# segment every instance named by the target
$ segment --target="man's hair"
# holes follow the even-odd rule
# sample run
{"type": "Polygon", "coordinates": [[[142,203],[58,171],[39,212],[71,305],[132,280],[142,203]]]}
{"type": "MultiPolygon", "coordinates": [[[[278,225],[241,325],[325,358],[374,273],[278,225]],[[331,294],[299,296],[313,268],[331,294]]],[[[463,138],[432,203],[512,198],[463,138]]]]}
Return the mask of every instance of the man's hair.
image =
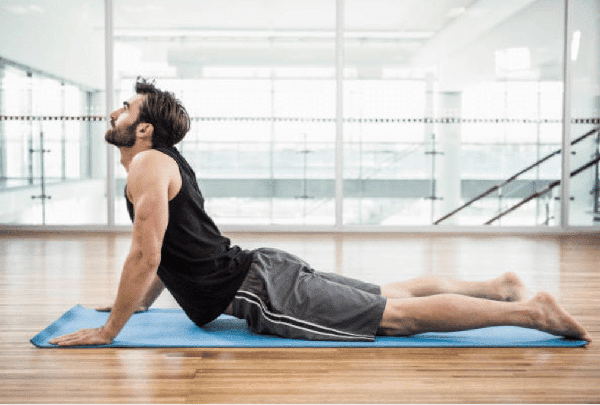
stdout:
{"type": "Polygon", "coordinates": [[[154,81],[150,81],[138,76],[135,86],[135,90],[137,94],[146,95],[146,99],[142,103],[140,107],[138,121],[142,123],[148,123],[153,125],[152,148],[167,148],[176,144],[182,140],[190,128],[191,121],[185,108],[179,100],[175,97],[173,93],[163,91],[157,88],[154,81]]]}

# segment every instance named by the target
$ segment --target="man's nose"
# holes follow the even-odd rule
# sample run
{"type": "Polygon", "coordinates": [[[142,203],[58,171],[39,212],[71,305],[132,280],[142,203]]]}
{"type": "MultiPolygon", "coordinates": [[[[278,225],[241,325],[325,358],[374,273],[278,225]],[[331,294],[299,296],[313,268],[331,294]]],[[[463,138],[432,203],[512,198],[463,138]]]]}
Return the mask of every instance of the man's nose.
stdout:
{"type": "Polygon", "coordinates": [[[121,109],[117,109],[110,114],[111,122],[112,123],[116,122],[121,112],[121,109]]]}

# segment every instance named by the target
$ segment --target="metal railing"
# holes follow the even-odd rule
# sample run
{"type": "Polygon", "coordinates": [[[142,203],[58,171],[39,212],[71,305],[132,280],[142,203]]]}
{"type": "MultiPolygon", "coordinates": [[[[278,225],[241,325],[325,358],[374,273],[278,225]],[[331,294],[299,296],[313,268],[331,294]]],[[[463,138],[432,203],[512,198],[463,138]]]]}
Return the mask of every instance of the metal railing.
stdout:
{"type": "MultiPolygon", "coordinates": [[[[504,216],[515,210],[526,203],[534,199],[542,196],[551,191],[552,189],[561,184],[561,180],[556,180],[548,185],[547,187],[540,191],[532,194],[513,206],[507,209],[486,222],[485,225],[489,225],[504,216]]],[[[570,177],[573,177],[585,170],[600,162],[600,156],[596,156],[596,157],[584,165],[572,172],[571,171],[570,177]]]]}
{"type": "MultiPolygon", "coordinates": [[[[437,225],[449,218],[483,198],[504,187],[515,180],[520,176],[561,153],[561,148],[551,153],[524,169],[515,174],[508,179],[501,183],[493,186],[456,209],[445,215],[432,224],[437,225]]],[[[526,198],[527,201],[522,202],[511,208],[504,213],[495,217],[485,224],[489,224],[507,213],[512,211],[527,202],[546,193],[558,185],[561,181],[555,181],[538,193],[531,194],[535,197],[530,196],[526,198]]],[[[574,145],[594,134],[600,130],[599,126],[587,132],[578,138],[572,141],[570,145],[574,145]]],[[[584,166],[571,173],[571,177],[577,174],[583,170],[598,162],[598,157],[584,166]]]]}

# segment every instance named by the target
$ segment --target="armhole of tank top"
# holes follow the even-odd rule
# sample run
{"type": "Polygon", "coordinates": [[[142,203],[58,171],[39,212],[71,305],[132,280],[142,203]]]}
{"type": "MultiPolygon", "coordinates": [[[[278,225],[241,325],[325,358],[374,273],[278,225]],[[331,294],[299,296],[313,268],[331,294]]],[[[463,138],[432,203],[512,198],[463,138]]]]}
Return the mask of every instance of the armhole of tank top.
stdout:
{"type": "Polygon", "coordinates": [[[124,192],[124,196],[126,200],[127,203],[132,204],[133,204],[129,198],[128,193],[127,183],[126,185],[125,183],[124,192]]]}
{"type": "Polygon", "coordinates": [[[178,191],[173,197],[174,198],[169,199],[169,203],[177,198],[182,192],[184,185],[184,178],[183,167],[184,165],[176,154],[174,155],[168,152],[168,149],[159,149],[159,151],[170,157],[170,158],[174,160],[178,167],[179,174],[181,179],[181,183],[180,187],[178,191]]]}

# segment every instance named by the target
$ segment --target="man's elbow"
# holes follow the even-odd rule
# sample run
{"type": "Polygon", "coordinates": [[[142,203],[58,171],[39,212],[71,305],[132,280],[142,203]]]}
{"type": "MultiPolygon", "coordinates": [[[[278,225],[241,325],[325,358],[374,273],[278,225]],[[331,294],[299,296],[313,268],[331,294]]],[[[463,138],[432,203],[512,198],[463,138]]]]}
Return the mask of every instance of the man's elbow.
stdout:
{"type": "Polygon", "coordinates": [[[144,258],[144,262],[146,267],[151,271],[155,271],[159,266],[161,262],[161,254],[159,253],[155,253],[153,254],[146,254],[144,258]]]}
{"type": "Polygon", "coordinates": [[[148,251],[143,249],[139,249],[133,253],[132,257],[135,267],[136,267],[144,272],[151,272],[155,270],[159,267],[161,260],[161,256],[160,252],[148,251]]]}

